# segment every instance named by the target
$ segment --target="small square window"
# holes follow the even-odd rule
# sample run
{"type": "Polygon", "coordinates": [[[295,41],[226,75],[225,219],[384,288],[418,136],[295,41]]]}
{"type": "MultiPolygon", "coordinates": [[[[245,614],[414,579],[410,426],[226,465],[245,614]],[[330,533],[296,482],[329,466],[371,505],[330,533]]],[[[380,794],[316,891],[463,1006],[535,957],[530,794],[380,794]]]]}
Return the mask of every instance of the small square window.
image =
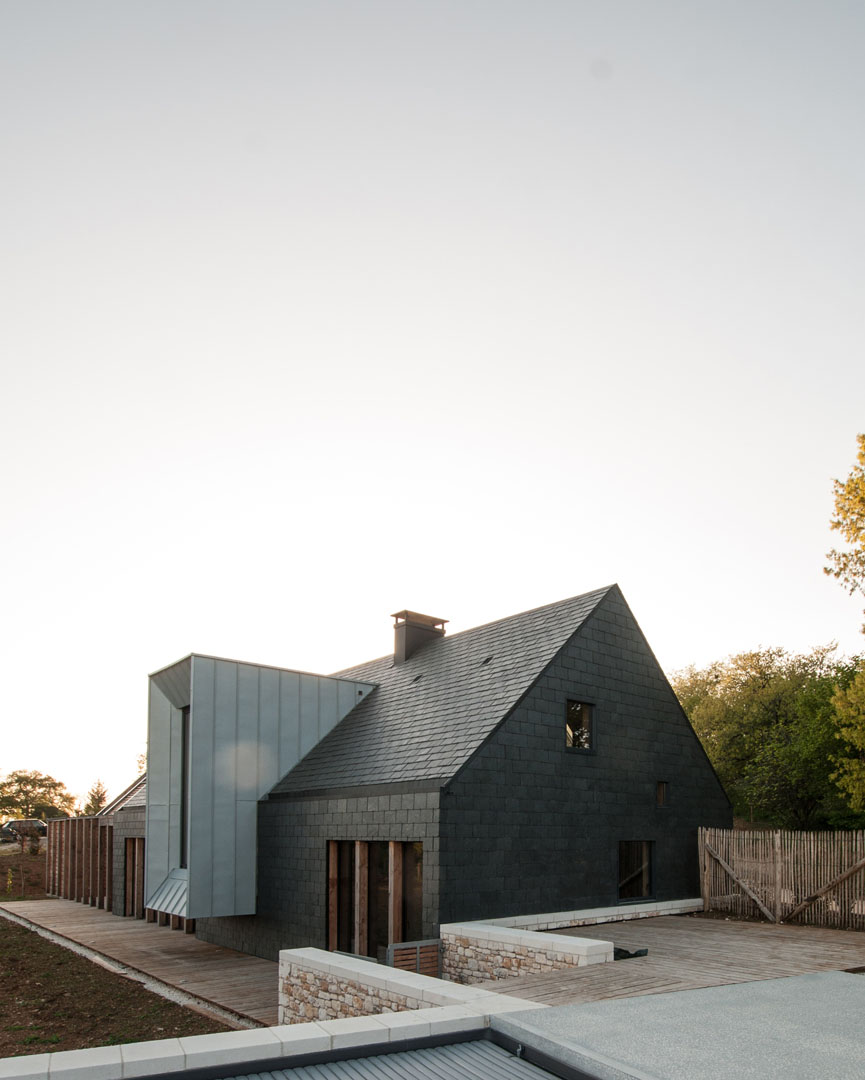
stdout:
{"type": "Polygon", "coordinates": [[[666,807],[668,803],[668,781],[658,780],[656,786],[656,805],[659,807],[666,807]]]}
{"type": "Polygon", "coordinates": [[[652,843],[648,841],[620,841],[618,847],[618,897],[619,901],[646,898],[653,896],[652,849],[652,843]]]}
{"type": "Polygon", "coordinates": [[[566,714],[566,747],[575,749],[588,750],[593,749],[593,706],[589,703],[568,700],[566,714]]]}

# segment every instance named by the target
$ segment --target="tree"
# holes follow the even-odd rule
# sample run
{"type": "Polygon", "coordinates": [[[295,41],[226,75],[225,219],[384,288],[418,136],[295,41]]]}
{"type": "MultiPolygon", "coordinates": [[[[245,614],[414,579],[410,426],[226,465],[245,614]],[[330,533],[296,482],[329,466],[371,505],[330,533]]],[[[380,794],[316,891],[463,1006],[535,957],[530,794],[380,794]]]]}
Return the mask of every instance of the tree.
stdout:
{"type": "MultiPolygon", "coordinates": [[[[831,565],[824,567],[824,572],[839,579],[851,595],[856,592],[865,594],[865,434],[858,434],[857,438],[858,448],[857,463],[845,481],[834,480],[835,517],[830,521],[831,529],[839,531],[852,550],[843,551],[831,550],[826,556],[831,565]]],[[[861,629],[865,634],[865,624],[861,629]]]]}
{"type": "Polygon", "coordinates": [[[97,780],[88,792],[87,801],[83,807],[82,814],[86,816],[91,816],[96,814],[105,806],[107,799],[107,791],[101,780],[97,780]]]}
{"type": "Polygon", "coordinates": [[[17,818],[44,818],[50,816],[68,816],[74,808],[74,798],[67,790],[64,784],[51,777],[35,771],[18,770],[10,773],[0,784],[0,811],[17,818]]]}
{"type": "Polygon", "coordinates": [[[762,819],[773,825],[801,828],[858,825],[834,777],[839,738],[833,702],[836,689],[848,687],[861,664],[858,659],[847,661],[835,658],[833,645],[800,656],[790,655],[780,648],[747,652],[698,670],[692,667],[672,677],[673,686],[739,816],[762,819]]]}
{"type": "Polygon", "coordinates": [[[833,761],[839,768],[832,776],[840,788],[847,794],[851,808],[857,811],[865,811],[865,668],[845,687],[839,688],[833,699],[840,738],[846,742],[847,753],[836,756],[833,761]]]}

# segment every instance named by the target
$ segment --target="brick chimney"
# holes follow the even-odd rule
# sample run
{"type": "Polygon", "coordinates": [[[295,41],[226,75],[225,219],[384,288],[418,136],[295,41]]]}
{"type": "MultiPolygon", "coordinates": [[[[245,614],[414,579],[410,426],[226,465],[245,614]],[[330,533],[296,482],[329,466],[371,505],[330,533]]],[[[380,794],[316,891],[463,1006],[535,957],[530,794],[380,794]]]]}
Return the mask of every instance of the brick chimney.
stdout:
{"type": "Polygon", "coordinates": [[[395,664],[401,664],[408,660],[418,649],[432,640],[444,636],[446,620],[405,610],[393,614],[395,635],[394,658],[395,664]]]}

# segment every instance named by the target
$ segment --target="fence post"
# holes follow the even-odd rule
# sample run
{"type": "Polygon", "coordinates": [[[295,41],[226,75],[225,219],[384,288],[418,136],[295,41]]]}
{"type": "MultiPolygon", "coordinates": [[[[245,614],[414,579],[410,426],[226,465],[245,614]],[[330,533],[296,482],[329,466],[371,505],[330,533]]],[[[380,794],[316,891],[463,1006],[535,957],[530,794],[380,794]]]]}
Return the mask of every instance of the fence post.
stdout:
{"type": "Polygon", "coordinates": [[[774,836],[774,913],[776,923],[781,921],[782,912],[781,897],[782,869],[782,857],[781,834],[781,830],[776,830],[774,836]]]}
{"type": "Polygon", "coordinates": [[[703,902],[703,910],[707,912],[710,910],[710,870],[709,861],[705,846],[706,842],[706,829],[701,827],[698,832],[699,861],[701,882],[701,894],[703,902]]]}

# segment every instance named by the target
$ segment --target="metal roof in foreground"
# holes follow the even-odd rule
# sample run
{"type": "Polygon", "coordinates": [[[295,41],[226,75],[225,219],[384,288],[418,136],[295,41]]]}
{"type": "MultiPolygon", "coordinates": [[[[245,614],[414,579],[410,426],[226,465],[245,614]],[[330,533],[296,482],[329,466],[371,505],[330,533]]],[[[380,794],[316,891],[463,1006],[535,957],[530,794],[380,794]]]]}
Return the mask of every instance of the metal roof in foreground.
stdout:
{"type": "Polygon", "coordinates": [[[552,1074],[512,1054],[491,1042],[480,1040],[398,1052],[270,1071],[244,1074],[230,1080],[549,1080],[552,1074]]]}

